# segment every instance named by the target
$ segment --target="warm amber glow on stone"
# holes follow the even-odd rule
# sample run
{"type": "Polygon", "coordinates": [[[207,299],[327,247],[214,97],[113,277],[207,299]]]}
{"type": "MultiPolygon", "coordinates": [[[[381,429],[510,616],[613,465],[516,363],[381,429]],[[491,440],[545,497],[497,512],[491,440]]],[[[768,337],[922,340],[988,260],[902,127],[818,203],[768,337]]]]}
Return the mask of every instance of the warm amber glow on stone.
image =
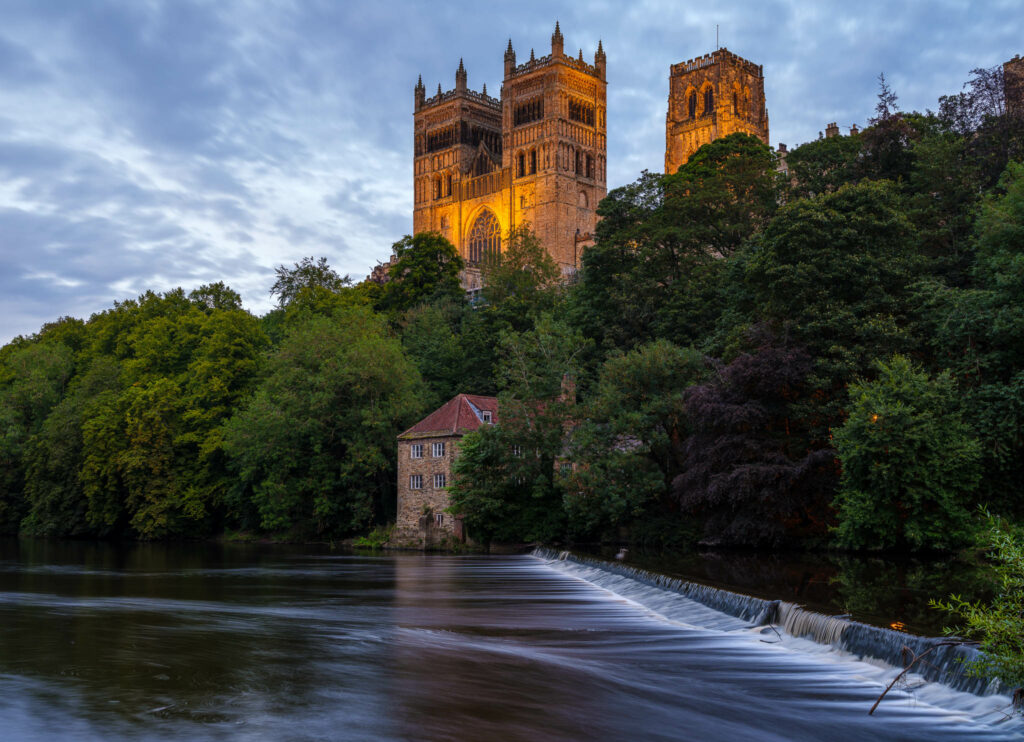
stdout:
{"type": "Polygon", "coordinates": [[[744,132],[758,137],[767,145],[769,136],[762,67],[740,57],[723,48],[711,53],[671,67],[668,111],[666,121],[666,144],[665,167],[667,173],[675,173],[700,146],[733,133],[744,132]]]}
{"type": "Polygon", "coordinates": [[[505,238],[513,227],[528,224],[565,273],[574,270],[596,224],[596,206],[606,194],[606,76],[604,51],[600,45],[592,64],[564,54],[561,30],[552,36],[552,53],[517,65],[511,42],[505,53],[505,75],[499,100],[469,89],[465,67],[460,62],[455,89],[427,98],[422,83],[416,85],[414,180],[414,232],[438,231],[452,242],[469,265],[463,280],[467,289],[480,286],[479,270],[471,263],[471,236],[481,220],[496,219],[505,238]]]}

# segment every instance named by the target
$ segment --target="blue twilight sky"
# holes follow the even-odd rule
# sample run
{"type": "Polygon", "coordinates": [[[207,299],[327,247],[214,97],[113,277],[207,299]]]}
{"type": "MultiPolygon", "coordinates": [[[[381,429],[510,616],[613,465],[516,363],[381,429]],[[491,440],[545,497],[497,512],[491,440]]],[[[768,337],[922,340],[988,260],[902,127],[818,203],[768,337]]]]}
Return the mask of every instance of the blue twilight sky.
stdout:
{"type": "Polygon", "coordinates": [[[716,23],[721,25],[721,45],[764,66],[772,145],[815,139],[829,121],[864,124],[874,107],[877,75],[884,70],[904,109],[936,108],[938,95],[957,91],[973,67],[994,65],[1024,51],[1024,12],[1019,1],[804,0],[516,2],[512,3],[225,0],[0,0],[0,344],[62,315],[85,316],[149,289],[159,291],[223,280],[242,294],[247,309],[266,312],[275,265],[323,254],[339,272],[361,279],[411,227],[412,89],[420,73],[429,92],[452,88],[459,57],[464,57],[471,88],[500,92],[504,49],[510,35],[520,60],[548,52],[555,18],[560,20],[568,53],[581,48],[589,61],[601,38],[608,57],[609,189],[636,179],[642,169],[662,168],[668,66],[714,49],[716,23]]]}

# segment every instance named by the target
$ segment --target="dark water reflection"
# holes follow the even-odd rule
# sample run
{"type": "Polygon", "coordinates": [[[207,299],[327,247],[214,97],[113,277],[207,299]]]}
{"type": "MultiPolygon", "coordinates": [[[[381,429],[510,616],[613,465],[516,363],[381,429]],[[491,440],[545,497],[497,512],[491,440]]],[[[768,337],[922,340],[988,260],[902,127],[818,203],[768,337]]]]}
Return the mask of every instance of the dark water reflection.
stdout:
{"type": "Polygon", "coordinates": [[[858,664],[765,644],[747,630],[709,630],[659,618],[643,608],[530,556],[486,557],[341,555],[311,548],[224,547],[208,545],[138,545],[119,549],[104,545],[0,541],[0,739],[61,739],[630,740],[831,740],[1010,739],[1018,727],[996,725],[901,694],[871,719],[865,714],[880,689],[858,664]]]}

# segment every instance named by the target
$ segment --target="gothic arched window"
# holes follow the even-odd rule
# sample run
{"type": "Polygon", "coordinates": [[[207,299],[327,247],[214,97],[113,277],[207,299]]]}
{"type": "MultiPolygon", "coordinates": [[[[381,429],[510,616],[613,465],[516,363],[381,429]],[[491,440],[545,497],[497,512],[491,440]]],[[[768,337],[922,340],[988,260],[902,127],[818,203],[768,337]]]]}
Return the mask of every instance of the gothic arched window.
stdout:
{"type": "Polygon", "coordinates": [[[704,114],[706,115],[712,113],[714,105],[714,97],[713,88],[709,87],[704,92],[704,114]]]}
{"type": "Polygon", "coordinates": [[[733,114],[737,116],[739,115],[739,108],[738,93],[734,92],[733,95],[733,114]]]}
{"type": "Polygon", "coordinates": [[[691,119],[696,117],[697,105],[697,96],[696,92],[691,92],[688,101],[688,108],[689,116],[691,119]]]}
{"type": "Polygon", "coordinates": [[[500,253],[501,241],[501,232],[500,225],[492,212],[485,209],[478,217],[474,223],[468,237],[468,264],[473,265],[478,265],[491,255],[496,255],[500,253]]]}

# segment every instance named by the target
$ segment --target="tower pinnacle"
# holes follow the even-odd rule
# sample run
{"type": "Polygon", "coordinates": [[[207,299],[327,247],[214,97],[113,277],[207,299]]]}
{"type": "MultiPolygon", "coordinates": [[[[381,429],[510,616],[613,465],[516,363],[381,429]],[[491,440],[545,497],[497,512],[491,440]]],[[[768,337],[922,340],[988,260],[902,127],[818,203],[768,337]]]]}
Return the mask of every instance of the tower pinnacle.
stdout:
{"type": "Polygon", "coordinates": [[[560,30],[559,23],[556,19],[555,29],[551,38],[552,54],[557,57],[562,55],[564,50],[564,38],[560,30]]]}
{"type": "Polygon", "coordinates": [[[466,90],[467,86],[467,73],[463,63],[463,59],[460,58],[459,66],[456,72],[456,90],[466,90]]]}

